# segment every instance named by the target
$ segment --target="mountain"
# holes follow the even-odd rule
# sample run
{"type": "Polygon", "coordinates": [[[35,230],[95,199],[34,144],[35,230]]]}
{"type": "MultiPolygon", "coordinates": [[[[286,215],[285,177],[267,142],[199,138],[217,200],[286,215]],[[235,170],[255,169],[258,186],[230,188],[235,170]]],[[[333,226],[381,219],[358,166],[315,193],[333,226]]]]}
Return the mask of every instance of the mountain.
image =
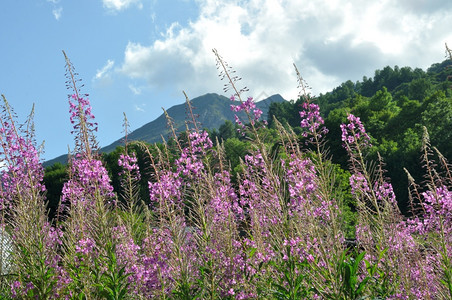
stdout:
{"type": "MultiPolygon", "coordinates": [[[[190,102],[197,120],[202,128],[206,128],[210,130],[217,129],[227,120],[234,121],[236,112],[231,111],[230,105],[235,103],[228,98],[214,93],[209,93],[193,99],[190,102]]],[[[162,135],[166,140],[170,135],[170,130],[167,126],[167,120],[163,113],[158,118],[129,133],[128,138],[129,141],[138,140],[150,143],[158,142],[162,142],[162,135]]],[[[189,121],[186,102],[185,104],[176,105],[168,109],[167,112],[172,119],[177,132],[181,132],[185,130],[185,123],[189,121]]],[[[266,119],[271,102],[284,102],[285,100],[278,94],[276,94],[256,103],[257,108],[263,111],[262,117],[266,119]]],[[[123,138],[121,138],[111,144],[100,149],[101,152],[111,152],[118,146],[123,144],[123,138]]],[[[64,163],[68,162],[66,154],[43,163],[44,166],[50,166],[57,162],[64,163]]],[[[246,120],[243,113],[238,115],[242,120],[246,120]]]]}

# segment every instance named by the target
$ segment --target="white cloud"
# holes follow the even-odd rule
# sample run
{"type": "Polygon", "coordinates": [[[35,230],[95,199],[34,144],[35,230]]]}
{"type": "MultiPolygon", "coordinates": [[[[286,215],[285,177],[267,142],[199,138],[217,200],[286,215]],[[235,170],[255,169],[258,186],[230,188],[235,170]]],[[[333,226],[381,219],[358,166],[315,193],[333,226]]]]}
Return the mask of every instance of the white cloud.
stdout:
{"type": "MultiPolygon", "coordinates": [[[[394,64],[425,68],[443,59],[444,42],[452,42],[452,35],[448,30],[452,25],[452,2],[445,0],[432,0],[427,6],[424,0],[383,1],[337,0],[326,1],[320,0],[252,0],[234,1],[196,0],[201,10],[198,18],[184,27],[174,22],[160,38],[148,46],[135,41],[128,44],[120,71],[128,77],[145,79],[151,87],[157,89],[170,87],[179,91],[183,89],[194,95],[210,92],[220,92],[224,83],[219,81],[211,48],[215,48],[243,79],[240,87],[246,83],[252,95],[281,93],[286,99],[296,98],[296,79],[292,64],[296,63],[303,76],[313,88],[313,93],[326,92],[347,79],[358,80],[364,75],[371,76],[375,69],[394,64]]],[[[127,2],[118,0],[110,2],[127,2]]]]}
{"type": "Polygon", "coordinates": [[[54,17],[57,21],[62,17],[63,7],[59,6],[58,8],[57,5],[59,2],[60,4],[60,0],[47,0],[47,2],[52,3],[53,8],[52,13],[54,17]]]}
{"type": "Polygon", "coordinates": [[[134,107],[135,110],[139,112],[145,112],[145,108],[144,110],[145,104],[139,105],[135,104],[134,107]]]}
{"type": "Polygon", "coordinates": [[[103,3],[104,7],[110,10],[115,11],[120,11],[127,8],[133,4],[138,6],[138,8],[142,9],[143,5],[142,6],[141,0],[103,0],[103,3]]]}
{"type": "Polygon", "coordinates": [[[63,9],[62,7],[58,7],[60,8],[56,8],[52,10],[52,12],[56,20],[59,20],[61,18],[63,9]]]}
{"type": "Polygon", "coordinates": [[[140,95],[142,92],[141,88],[135,86],[131,84],[128,85],[130,86],[128,86],[130,90],[131,90],[134,95],[140,95]]]}
{"type": "Polygon", "coordinates": [[[95,77],[95,79],[101,79],[107,76],[108,76],[108,72],[112,69],[114,65],[114,61],[112,60],[108,60],[104,67],[103,67],[99,70],[97,70],[95,77]]]}

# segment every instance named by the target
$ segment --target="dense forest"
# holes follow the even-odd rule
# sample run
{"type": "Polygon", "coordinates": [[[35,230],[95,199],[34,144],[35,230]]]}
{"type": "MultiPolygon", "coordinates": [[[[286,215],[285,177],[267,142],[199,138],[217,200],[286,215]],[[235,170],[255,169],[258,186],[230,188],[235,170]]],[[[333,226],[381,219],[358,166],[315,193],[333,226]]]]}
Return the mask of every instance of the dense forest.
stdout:
{"type": "MultiPolygon", "coordinates": [[[[344,182],[344,191],[348,188],[347,154],[342,146],[340,124],[345,122],[348,112],[360,117],[370,135],[373,146],[367,154],[369,160],[377,161],[379,153],[386,164],[387,174],[393,184],[400,208],[403,213],[408,213],[408,182],[404,167],[418,182],[422,182],[422,174],[421,147],[426,127],[430,140],[430,144],[435,147],[447,158],[452,158],[452,99],[449,79],[452,75],[451,61],[447,60],[441,63],[434,64],[425,71],[419,68],[413,69],[409,67],[386,67],[381,70],[376,70],[373,78],[364,77],[358,82],[347,81],[326,94],[321,94],[313,100],[318,104],[328,130],[325,146],[344,182]]],[[[276,160],[278,156],[278,149],[277,136],[275,125],[275,119],[294,131],[299,137],[300,143],[304,143],[303,130],[300,126],[302,97],[296,100],[271,104],[267,118],[268,126],[262,129],[262,134],[268,137],[266,141],[276,160]]],[[[239,126],[227,120],[219,129],[209,131],[212,140],[221,143],[225,150],[226,158],[230,163],[235,177],[240,171],[240,161],[251,149],[251,142],[238,131],[239,126]]],[[[51,216],[55,215],[64,182],[67,180],[67,166],[57,163],[46,168],[44,182],[47,189],[47,197],[51,216]]],[[[118,159],[125,150],[120,146],[111,152],[101,154],[109,173],[113,186],[118,192],[120,185],[118,159]]],[[[159,143],[149,145],[145,148],[140,144],[131,143],[126,150],[136,152],[141,170],[145,170],[147,151],[157,151],[165,145],[159,143]]],[[[146,192],[148,183],[152,178],[144,173],[141,179],[143,199],[149,198],[146,192]]],[[[167,142],[169,147],[177,147],[171,139],[167,142]]],[[[184,142],[184,132],[178,140],[184,142]]],[[[353,202],[349,206],[353,211],[353,202]]]]}

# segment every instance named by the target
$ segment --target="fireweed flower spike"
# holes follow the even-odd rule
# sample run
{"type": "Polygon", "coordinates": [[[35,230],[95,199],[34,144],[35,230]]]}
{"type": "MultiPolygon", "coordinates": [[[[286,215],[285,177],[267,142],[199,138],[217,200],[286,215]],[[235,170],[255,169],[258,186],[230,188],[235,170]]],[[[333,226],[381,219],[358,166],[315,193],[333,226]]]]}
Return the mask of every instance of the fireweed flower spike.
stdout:
{"type": "MultiPolygon", "coordinates": [[[[231,110],[235,112],[239,112],[243,111],[249,115],[251,115],[254,117],[251,119],[251,123],[253,126],[257,120],[258,122],[262,114],[262,112],[260,109],[256,108],[256,105],[252,97],[248,97],[246,101],[241,103],[240,105],[231,105],[231,110]]],[[[234,101],[235,97],[231,95],[231,100],[234,101]]],[[[243,124],[238,124],[241,125],[243,124]]]]}
{"type": "MultiPolygon", "coordinates": [[[[349,155],[351,173],[350,182],[352,193],[357,200],[362,212],[365,212],[373,217],[373,213],[380,220],[379,225],[382,221],[383,213],[381,210],[386,203],[381,201],[381,195],[380,188],[383,184],[390,185],[390,184],[384,182],[384,178],[383,174],[376,174],[381,182],[373,181],[370,179],[374,177],[368,169],[368,166],[364,159],[363,149],[371,147],[370,138],[366,132],[364,127],[359,118],[354,116],[352,113],[347,116],[348,124],[341,124],[340,126],[342,133],[343,146],[347,151],[349,155]],[[376,190],[379,194],[377,195],[376,190]]],[[[381,165],[379,170],[383,170],[381,165]]],[[[388,192],[386,196],[390,196],[388,192]]]]}
{"type": "MultiPolygon", "coordinates": [[[[11,293],[20,296],[25,292],[35,295],[39,298],[48,298],[54,295],[56,286],[58,266],[60,259],[58,252],[60,242],[61,232],[50,225],[47,219],[45,195],[45,188],[42,183],[44,172],[34,140],[33,123],[33,110],[24,126],[17,126],[14,114],[5,97],[2,95],[3,100],[2,111],[0,115],[0,124],[1,158],[5,165],[0,172],[1,189],[0,194],[2,200],[1,213],[1,223],[2,237],[9,230],[12,235],[12,241],[14,249],[9,257],[14,267],[14,272],[21,275],[11,284],[11,293]]],[[[2,265],[7,256],[2,252],[2,265]]],[[[7,270],[2,270],[2,275],[7,274],[7,270]]],[[[6,278],[2,278],[2,287],[4,284],[6,278]]]]}
{"type": "MultiPolygon", "coordinates": [[[[217,69],[221,71],[219,75],[222,80],[228,80],[224,88],[224,92],[229,92],[227,91],[234,90],[234,94],[230,97],[231,101],[239,100],[240,104],[238,105],[231,105],[231,110],[235,112],[243,111],[247,115],[250,126],[251,131],[258,144],[262,144],[262,143],[256,129],[255,124],[258,121],[262,114],[262,111],[256,107],[252,97],[248,97],[245,102],[242,98],[242,93],[250,90],[246,87],[239,90],[236,85],[242,78],[238,77],[235,72],[222,57],[221,57],[216,49],[213,49],[213,52],[216,58],[217,64],[217,69]]],[[[242,135],[245,136],[245,131],[247,127],[239,117],[235,114],[235,121],[241,128],[239,129],[242,135]]],[[[261,126],[265,127],[266,122],[261,122],[264,124],[261,126]]]]}
{"type": "Polygon", "coordinates": [[[341,124],[342,140],[344,143],[344,147],[348,150],[361,149],[371,147],[369,134],[368,136],[363,125],[359,117],[355,117],[353,114],[349,114],[347,118],[350,124],[341,124]]]}
{"type": "MultiPolygon", "coordinates": [[[[165,291],[164,297],[173,292],[187,297],[195,291],[194,284],[198,277],[198,272],[196,267],[199,263],[198,254],[196,250],[196,229],[187,225],[190,219],[185,212],[188,208],[186,198],[190,191],[192,180],[199,178],[199,172],[203,168],[190,147],[182,148],[178,142],[177,147],[181,151],[180,156],[176,161],[176,171],[170,165],[168,153],[162,153],[157,148],[158,156],[154,157],[151,153],[147,151],[153,170],[153,180],[148,182],[150,199],[155,213],[156,227],[154,234],[148,237],[150,242],[148,245],[154,244],[155,240],[160,240],[156,250],[148,249],[146,251],[155,251],[157,262],[163,265],[164,273],[160,275],[154,273],[159,278],[158,283],[170,290],[165,291]],[[194,289],[185,289],[191,285],[194,289]],[[162,248],[167,251],[156,251],[162,248]]],[[[195,143],[194,148],[203,151],[203,146],[195,143]]],[[[168,152],[168,148],[163,149],[168,152]]]]}
{"type": "Polygon", "coordinates": [[[71,123],[73,126],[73,130],[71,133],[75,134],[75,146],[76,144],[75,152],[81,155],[91,158],[92,156],[92,151],[97,151],[97,144],[94,133],[97,131],[97,124],[94,120],[94,116],[91,111],[92,109],[88,98],[88,94],[82,94],[80,88],[79,84],[81,80],[77,78],[77,74],[73,65],[63,50],[63,52],[66,62],[66,78],[67,76],[66,87],[74,92],[69,95],[70,119],[71,123]]]}
{"type": "Polygon", "coordinates": [[[309,93],[309,87],[294,64],[298,82],[299,98],[302,102],[300,114],[301,119],[300,126],[303,130],[302,136],[306,138],[305,143],[308,149],[300,149],[297,144],[289,142],[290,159],[282,162],[285,172],[285,182],[287,183],[290,196],[289,211],[297,230],[297,239],[287,240],[291,252],[298,253],[304,259],[298,259],[299,263],[307,263],[310,267],[314,278],[312,283],[317,291],[312,297],[327,298],[336,298],[340,289],[337,279],[341,277],[339,270],[331,265],[339,265],[345,254],[345,248],[340,246],[345,240],[343,211],[339,208],[344,206],[341,198],[337,194],[337,185],[336,170],[325,148],[325,136],[329,131],[324,125],[324,121],[320,113],[320,107],[309,93]],[[305,158],[308,152],[310,159],[305,158]],[[327,281],[331,284],[321,284],[327,281]]]}
{"type": "MultiPolygon", "coordinates": [[[[85,95],[80,92],[79,81],[73,65],[64,52],[66,63],[67,88],[73,91],[68,97],[70,118],[75,141],[75,152],[70,161],[69,180],[64,184],[61,198],[62,204],[67,207],[67,219],[65,223],[66,233],[65,246],[68,250],[64,258],[66,271],[73,287],[80,288],[88,298],[94,297],[95,292],[93,287],[88,288],[87,283],[93,280],[90,270],[101,264],[105,264],[105,257],[109,257],[110,253],[107,245],[111,245],[112,229],[108,215],[108,210],[116,201],[107,171],[101,161],[97,159],[97,145],[94,133],[97,129],[97,125],[94,121],[94,117],[90,103],[85,95]],[[87,240],[92,246],[88,247],[89,252],[76,250],[75,245],[86,245],[87,240]]],[[[103,276],[101,271],[97,276],[103,276]]],[[[62,277],[62,282],[68,279],[62,277]]]]}
{"type": "Polygon", "coordinates": [[[71,173],[73,177],[64,185],[63,189],[62,202],[73,202],[74,206],[78,203],[83,202],[89,206],[93,205],[96,198],[105,196],[107,201],[114,197],[112,188],[108,174],[101,161],[97,160],[94,156],[97,146],[94,134],[97,129],[97,124],[93,121],[95,118],[92,112],[92,108],[88,99],[87,95],[81,96],[80,89],[77,84],[80,80],[76,79],[76,75],[74,67],[64,52],[65,57],[68,82],[68,87],[75,92],[68,99],[69,105],[70,121],[73,126],[72,134],[74,134],[76,147],[75,154],[71,163],[71,173]]]}
{"type": "Polygon", "coordinates": [[[118,166],[122,167],[125,171],[121,171],[119,175],[123,175],[126,170],[127,171],[132,172],[136,171],[137,172],[136,177],[137,180],[139,180],[141,176],[140,177],[139,169],[137,163],[137,159],[135,153],[130,154],[132,155],[121,154],[119,159],[118,160],[118,166]]]}
{"type": "Polygon", "coordinates": [[[449,164],[439,151],[436,149],[440,164],[440,166],[436,165],[431,153],[428,133],[425,129],[422,149],[423,153],[423,161],[426,172],[425,181],[423,184],[424,192],[419,192],[420,187],[415,184],[414,180],[407,171],[413,190],[410,191],[417,199],[421,208],[417,214],[407,221],[412,232],[419,235],[423,240],[428,241],[429,252],[428,261],[425,265],[432,268],[421,270],[428,274],[430,282],[428,286],[443,298],[448,298],[452,297],[452,249],[450,245],[452,244],[452,194],[450,186],[452,179],[449,169],[449,164]]]}
{"type": "Polygon", "coordinates": [[[143,220],[149,220],[146,216],[149,210],[140,199],[140,182],[141,176],[136,153],[129,150],[128,131],[129,124],[126,116],[124,112],[124,120],[123,124],[125,136],[124,143],[124,153],[121,153],[118,160],[118,166],[122,168],[118,174],[120,178],[121,190],[120,194],[122,202],[118,205],[117,209],[124,209],[119,220],[119,226],[113,227],[113,238],[116,245],[115,252],[118,259],[118,265],[122,267],[128,276],[127,282],[129,292],[149,298],[150,298],[153,292],[160,287],[155,270],[163,266],[157,263],[155,258],[148,253],[144,254],[146,248],[143,238],[146,239],[145,234],[142,230],[136,230],[136,224],[143,220]]]}
{"type": "Polygon", "coordinates": [[[301,134],[305,137],[310,136],[309,142],[319,145],[323,136],[328,133],[328,129],[323,125],[324,121],[320,114],[319,106],[311,101],[313,100],[308,92],[308,87],[305,81],[302,77],[295,64],[294,65],[296,73],[300,91],[299,97],[303,99],[302,109],[303,109],[300,113],[301,120],[300,127],[308,129],[301,134]]]}
{"type": "MultiPolygon", "coordinates": [[[[302,119],[300,126],[303,128],[309,129],[301,134],[305,137],[310,136],[308,135],[317,136],[319,140],[324,134],[328,133],[328,129],[325,127],[320,128],[320,126],[324,124],[324,119],[320,116],[319,107],[317,104],[306,102],[304,102],[302,108],[304,109],[300,112],[300,116],[302,119]]],[[[311,142],[314,140],[311,138],[311,142]]]]}

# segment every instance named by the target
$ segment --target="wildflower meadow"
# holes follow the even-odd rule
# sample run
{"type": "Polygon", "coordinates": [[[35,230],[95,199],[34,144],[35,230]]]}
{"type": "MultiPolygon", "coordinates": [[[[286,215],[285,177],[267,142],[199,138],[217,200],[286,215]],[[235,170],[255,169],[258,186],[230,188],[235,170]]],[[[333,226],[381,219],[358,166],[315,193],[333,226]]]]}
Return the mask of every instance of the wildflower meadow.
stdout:
{"type": "Polygon", "coordinates": [[[24,124],[18,124],[13,110],[4,96],[0,118],[1,159],[4,165],[1,171],[0,202],[1,248],[0,299],[340,299],[452,299],[452,172],[447,159],[431,145],[426,129],[420,151],[425,172],[424,180],[416,183],[407,170],[412,210],[408,216],[401,214],[390,180],[386,175],[384,158],[378,156],[378,161],[369,161],[367,153],[373,145],[360,118],[350,114],[340,127],[343,146],[348,153],[351,195],[356,202],[356,220],[351,233],[338,174],[325,145],[326,128],[319,107],[306,90],[306,84],[295,66],[295,72],[303,104],[300,110],[302,139],[291,129],[275,120],[280,150],[276,155],[270,148],[263,130],[266,125],[252,98],[242,99],[245,89],[238,88],[239,81],[224,59],[213,50],[220,76],[226,82],[225,91],[232,94],[231,110],[246,113],[247,119],[236,118],[240,131],[252,144],[252,151],[241,160],[237,178],[232,178],[230,163],[225,159],[223,141],[212,140],[193,118],[183,139],[175,133],[170,141],[152,149],[140,141],[125,141],[124,151],[117,162],[120,168],[121,190],[114,190],[108,173],[101,159],[96,141],[97,126],[87,95],[82,92],[79,78],[69,58],[65,55],[69,110],[75,143],[70,152],[68,178],[64,184],[56,217],[49,219],[39,148],[34,138],[33,112],[24,124]],[[139,182],[144,173],[150,176],[148,184],[149,204],[142,199],[139,182]],[[139,168],[134,150],[138,147],[146,153],[146,168],[139,168]]]}

